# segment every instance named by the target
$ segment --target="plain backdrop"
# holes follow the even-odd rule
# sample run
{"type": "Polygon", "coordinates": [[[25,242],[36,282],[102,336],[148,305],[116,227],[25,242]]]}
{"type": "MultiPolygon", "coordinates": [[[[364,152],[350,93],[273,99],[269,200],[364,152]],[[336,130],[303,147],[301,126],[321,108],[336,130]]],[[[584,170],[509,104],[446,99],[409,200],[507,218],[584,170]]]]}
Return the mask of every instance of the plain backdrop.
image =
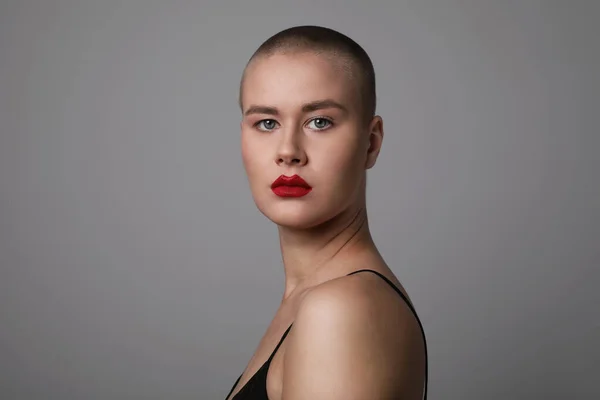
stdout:
{"type": "Polygon", "coordinates": [[[0,398],[4,400],[55,399],[223,399],[245,366],[278,305],[283,287],[283,273],[275,227],[255,209],[242,168],[239,145],[238,82],[245,62],[265,38],[292,25],[317,24],[337,29],[359,42],[372,57],[377,73],[379,107],[386,133],[380,160],[369,175],[368,202],[372,231],[381,252],[410,293],[425,326],[430,352],[430,399],[588,399],[600,397],[600,297],[598,293],[600,258],[600,100],[599,1],[486,0],[340,1],[150,1],[3,0],[0,7],[0,398]]]}

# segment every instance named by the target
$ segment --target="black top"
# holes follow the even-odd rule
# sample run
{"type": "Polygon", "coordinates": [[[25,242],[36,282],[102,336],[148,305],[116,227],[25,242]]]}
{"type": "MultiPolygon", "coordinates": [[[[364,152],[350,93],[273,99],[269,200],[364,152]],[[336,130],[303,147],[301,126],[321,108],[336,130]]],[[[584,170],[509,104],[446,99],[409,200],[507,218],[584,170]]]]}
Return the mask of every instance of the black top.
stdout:
{"type": "MultiPolygon", "coordinates": [[[[280,340],[268,359],[231,400],[268,400],[266,383],[268,370],[271,362],[277,351],[291,329],[292,325],[290,325],[282,336],[280,340]]],[[[427,400],[428,366],[427,347],[425,333],[421,322],[412,304],[407,298],[387,277],[376,271],[368,269],[362,269],[347,274],[352,275],[361,272],[372,272],[381,278],[393,288],[405,302],[415,317],[420,327],[425,347],[425,371],[424,394],[423,399],[427,400]]],[[[239,376],[225,399],[227,400],[237,385],[242,376],[239,376]]]]}

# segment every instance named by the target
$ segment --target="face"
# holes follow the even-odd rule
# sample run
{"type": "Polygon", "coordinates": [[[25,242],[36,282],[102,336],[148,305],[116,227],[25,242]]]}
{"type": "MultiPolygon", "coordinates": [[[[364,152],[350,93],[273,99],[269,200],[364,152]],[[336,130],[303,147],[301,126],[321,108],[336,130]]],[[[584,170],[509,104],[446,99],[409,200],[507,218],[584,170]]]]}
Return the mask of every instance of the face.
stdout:
{"type": "Polygon", "coordinates": [[[381,119],[377,117],[365,125],[358,94],[358,89],[341,63],[329,57],[312,53],[291,54],[277,54],[253,60],[247,68],[243,84],[241,101],[243,117],[241,124],[242,157],[255,203],[261,212],[278,225],[300,229],[315,227],[358,205],[364,197],[365,171],[375,164],[383,136],[381,119]],[[280,178],[280,187],[274,189],[272,184],[280,178]],[[294,176],[300,177],[303,182],[287,179],[294,176]]]}

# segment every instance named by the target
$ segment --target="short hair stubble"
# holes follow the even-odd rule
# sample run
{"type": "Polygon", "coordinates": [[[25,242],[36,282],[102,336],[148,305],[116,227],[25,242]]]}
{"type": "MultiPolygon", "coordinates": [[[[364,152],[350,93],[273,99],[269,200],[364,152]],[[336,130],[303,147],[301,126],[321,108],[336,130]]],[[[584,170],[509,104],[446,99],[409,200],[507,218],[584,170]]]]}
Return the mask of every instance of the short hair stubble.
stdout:
{"type": "Polygon", "coordinates": [[[344,62],[357,82],[362,110],[367,121],[375,115],[376,109],[376,92],[375,71],[371,60],[367,53],[357,42],[345,35],[330,28],[311,25],[302,25],[285,29],[275,34],[262,43],[250,58],[243,73],[240,85],[239,104],[242,108],[242,91],[244,78],[247,68],[255,59],[281,53],[300,52],[312,52],[316,54],[326,54],[344,62]]]}

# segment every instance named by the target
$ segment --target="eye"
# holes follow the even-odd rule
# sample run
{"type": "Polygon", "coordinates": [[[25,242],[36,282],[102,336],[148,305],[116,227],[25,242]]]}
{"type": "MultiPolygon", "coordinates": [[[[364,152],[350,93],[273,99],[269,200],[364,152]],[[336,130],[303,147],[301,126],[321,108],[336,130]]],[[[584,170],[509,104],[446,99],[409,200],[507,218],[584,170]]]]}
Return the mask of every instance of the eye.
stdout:
{"type": "Polygon", "coordinates": [[[267,119],[259,121],[254,125],[260,130],[263,131],[270,131],[276,128],[277,122],[274,120],[270,119],[267,119]]]}
{"type": "Polygon", "coordinates": [[[308,125],[310,129],[317,130],[317,131],[322,130],[324,130],[328,128],[333,124],[332,121],[326,118],[318,117],[320,118],[315,118],[310,121],[308,125]]]}

